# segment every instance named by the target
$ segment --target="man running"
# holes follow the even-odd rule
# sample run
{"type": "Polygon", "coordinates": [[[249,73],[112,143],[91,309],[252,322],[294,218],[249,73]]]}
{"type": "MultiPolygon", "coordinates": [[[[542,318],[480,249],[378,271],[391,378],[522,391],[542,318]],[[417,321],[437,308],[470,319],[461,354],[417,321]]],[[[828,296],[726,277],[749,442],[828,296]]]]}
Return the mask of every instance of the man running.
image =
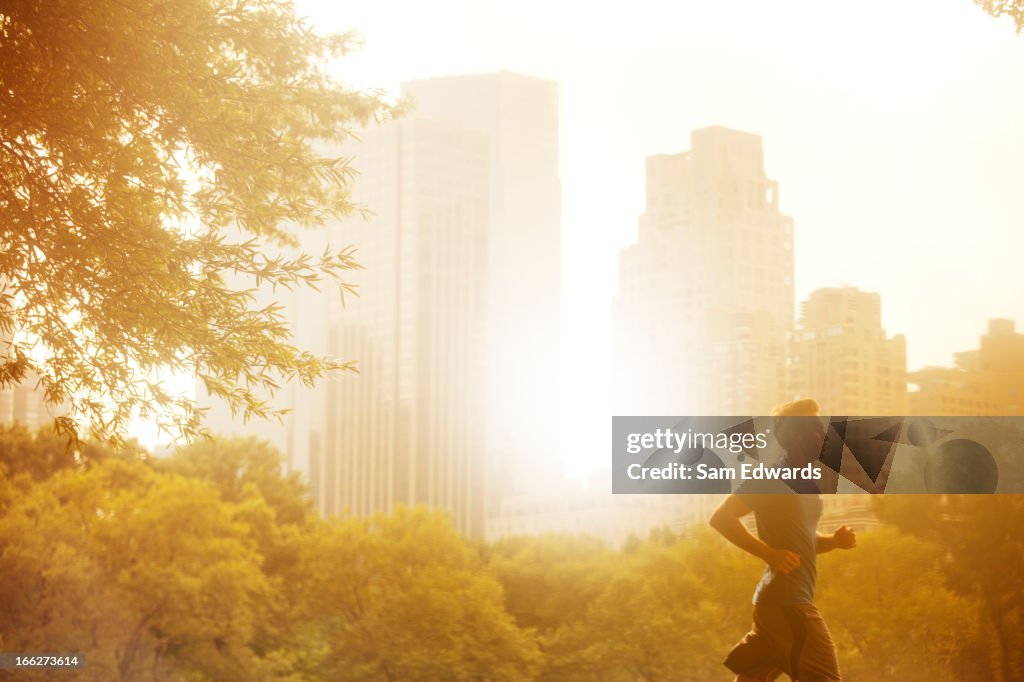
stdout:
{"type": "MultiPolygon", "coordinates": [[[[724,500],[711,516],[710,525],[729,541],[767,564],[753,597],[753,627],[729,654],[724,664],[737,675],[734,682],[771,682],[783,674],[801,682],[841,681],[835,648],[824,620],[813,603],[816,574],[816,554],[839,548],[850,549],[857,543],[853,530],[844,526],[831,535],[816,534],[822,507],[820,492],[814,481],[775,481],[746,482],[724,500]],[[747,530],[740,519],[753,511],[755,517],[757,538],[747,530]]],[[[785,452],[780,466],[798,468],[818,461],[826,434],[824,426],[818,418],[818,405],[814,400],[804,399],[782,405],[773,410],[772,431],[785,452]]]]}

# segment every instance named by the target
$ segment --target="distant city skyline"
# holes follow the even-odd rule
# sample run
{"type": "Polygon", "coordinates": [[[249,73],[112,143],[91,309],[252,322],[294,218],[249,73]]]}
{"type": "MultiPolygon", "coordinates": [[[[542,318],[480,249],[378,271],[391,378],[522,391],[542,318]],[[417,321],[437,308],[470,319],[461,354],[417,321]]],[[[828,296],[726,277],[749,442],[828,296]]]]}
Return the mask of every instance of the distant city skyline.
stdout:
{"type": "Polygon", "coordinates": [[[461,0],[446,0],[429,11],[414,2],[386,2],[340,7],[309,0],[298,5],[319,31],[355,29],[365,35],[366,49],[339,62],[338,75],[357,86],[381,87],[394,96],[404,80],[509,69],[559,82],[562,94],[561,174],[563,179],[562,448],[570,474],[582,476],[602,463],[605,427],[592,428],[610,409],[610,320],[619,248],[632,241],[643,202],[643,167],[646,156],[687,149],[690,130],[716,123],[756,133],[764,139],[767,174],[785,186],[780,209],[794,218],[796,299],[822,287],[848,285],[882,294],[885,330],[907,338],[908,370],[952,364],[954,352],[975,346],[990,318],[1024,319],[1024,276],[1016,265],[1022,236],[1024,133],[1016,123],[1024,114],[1024,41],[1007,21],[993,20],[967,0],[862,3],[855,13],[799,3],[680,6],[564,3],[511,8],[461,0]],[[609,50],[606,39],[612,26],[621,39],[609,50]],[[915,35],[912,53],[904,36],[915,35]]]}
{"type": "Polygon", "coordinates": [[[715,124],[756,133],[764,139],[767,175],[782,184],[781,210],[794,218],[796,300],[821,287],[848,285],[882,294],[885,329],[906,336],[909,369],[952,364],[954,351],[974,347],[989,318],[1024,319],[1024,276],[1016,264],[1022,243],[1024,167],[1024,37],[1016,36],[1009,20],[994,20],[968,0],[867,1],[856,7],[803,3],[524,2],[516,4],[447,0],[427,6],[409,1],[337,5],[319,0],[303,0],[298,7],[319,30],[357,30],[365,37],[366,49],[339,62],[338,75],[355,84],[397,93],[401,81],[425,77],[510,70],[559,82],[562,96],[563,264],[562,442],[571,469],[582,475],[605,456],[604,436],[581,437],[609,407],[610,320],[618,251],[635,237],[637,215],[642,211],[644,158],[688,149],[690,131],[715,124]]]}

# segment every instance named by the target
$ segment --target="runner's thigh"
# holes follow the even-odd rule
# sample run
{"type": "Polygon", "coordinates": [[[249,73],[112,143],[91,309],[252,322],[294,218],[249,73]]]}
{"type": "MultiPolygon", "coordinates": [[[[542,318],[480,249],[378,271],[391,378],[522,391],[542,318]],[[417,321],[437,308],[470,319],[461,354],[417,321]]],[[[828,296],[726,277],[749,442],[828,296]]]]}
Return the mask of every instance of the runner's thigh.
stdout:
{"type": "Polygon", "coordinates": [[[841,682],[841,676],[834,644],[827,626],[822,616],[815,606],[808,604],[803,607],[805,615],[805,639],[799,659],[799,682],[841,682]]]}

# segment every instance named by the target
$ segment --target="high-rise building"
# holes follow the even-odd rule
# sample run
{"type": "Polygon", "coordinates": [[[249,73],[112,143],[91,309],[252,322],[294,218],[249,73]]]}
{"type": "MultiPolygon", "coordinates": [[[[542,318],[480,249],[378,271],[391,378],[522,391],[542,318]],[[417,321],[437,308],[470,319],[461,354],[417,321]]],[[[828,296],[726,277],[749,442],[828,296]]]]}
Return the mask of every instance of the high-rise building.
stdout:
{"type": "Polygon", "coordinates": [[[35,387],[35,379],[28,377],[17,385],[0,388],[0,424],[4,425],[17,423],[33,430],[45,425],[53,423],[53,418],[44,399],[43,391],[35,387]]]}
{"type": "Polygon", "coordinates": [[[310,456],[309,481],[316,504],[322,513],[368,514],[392,509],[396,504],[423,505],[449,511],[458,530],[471,535],[483,534],[485,493],[484,404],[486,333],[486,292],[490,147],[488,134],[451,122],[415,118],[370,129],[342,153],[354,156],[359,175],[353,186],[353,199],[373,212],[367,220],[355,217],[332,229],[332,242],[356,244],[362,270],[348,278],[359,287],[359,297],[349,297],[343,309],[335,296],[325,303],[329,354],[359,361],[359,374],[337,376],[321,388],[323,419],[310,456]]]}
{"type": "Polygon", "coordinates": [[[794,320],[792,220],[779,211],[778,185],[764,174],[761,137],[716,126],[693,131],[690,152],[648,157],[646,167],[646,209],[639,221],[637,241],[621,252],[619,291],[614,302],[615,413],[620,414],[764,414],[786,397],[786,338],[794,320]]]}
{"type": "MultiPolygon", "coordinates": [[[[38,378],[31,373],[16,384],[0,388],[0,425],[19,424],[33,430],[53,422],[54,415],[62,413],[65,409],[53,410],[46,404],[44,391],[38,384],[38,378]]],[[[0,331],[0,367],[13,357],[12,336],[0,331]]]]}
{"type": "Polygon", "coordinates": [[[819,403],[822,413],[828,415],[905,415],[907,407],[906,341],[902,334],[888,338],[881,322],[881,299],[878,293],[867,292],[851,287],[819,289],[811,293],[807,301],[803,302],[800,322],[792,337],[790,375],[792,397],[812,397],[819,403]]]}
{"type": "Polygon", "coordinates": [[[490,154],[489,222],[487,240],[487,442],[494,514],[501,495],[532,490],[540,481],[562,476],[559,448],[559,384],[561,261],[561,186],[559,174],[559,98],[558,83],[504,71],[499,73],[442,77],[403,83],[402,92],[413,100],[415,115],[458,123],[488,133],[490,154]]]}
{"type": "Polygon", "coordinates": [[[1007,416],[1024,415],[1024,334],[1016,332],[1014,321],[1005,319],[989,320],[988,334],[982,336],[978,350],[955,353],[955,367],[927,367],[911,373],[908,378],[913,387],[909,395],[910,414],[918,416],[1007,416]]]}

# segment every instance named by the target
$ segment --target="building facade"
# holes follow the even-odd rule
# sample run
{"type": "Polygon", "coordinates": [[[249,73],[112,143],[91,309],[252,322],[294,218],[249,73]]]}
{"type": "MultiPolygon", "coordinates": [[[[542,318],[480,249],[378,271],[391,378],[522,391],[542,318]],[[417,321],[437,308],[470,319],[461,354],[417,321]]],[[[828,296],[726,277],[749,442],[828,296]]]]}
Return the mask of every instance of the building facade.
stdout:
{"type": "MultiPolygon", "coordinates": [[[[56,409],[46,404],[44,391],[38,384],[38,378],[30,373],[16,385],[0,386],[0,425],[20,424],[32,430],[52,423],[55,415],[64,413],[66,409],[56,409]]],[[[9,360],[14,358],[12,337],[0,331],[0,367],[9,360]]]]}
{"type": "Polygon", "coordinates": [[[424,505],[449,512],[458,530],[469,535],[483,534],[485,490],[484,406],[486,331],[486,294],[490,145],[487,134],[452,122],[412,119],[370,129],[342,153],[356,156],[359,174],[354,184],[354,200],[373,212],[368,219],[354,217],[333,229],[332,241],[358,245],[357,258],[364,269],[348,278],[359,287],[359,297],[348,297],[342,309],[335,295],[324,302],[329,354],[359,360],[359,373],[332,377],[321,390],[323,413],[310,455],[309,482],[320,513],[364,515],[391,510],[395,505],[424,505]]]}
{"type": "Polygon", "coordinates": [[[818,289],[801,305],[801,320],[792,337],[790,373],[792,397],[813,397],[820,405],[822,415],[905,415],[907,408],[906,342],[902,335],[887,337],[881,321],[881,299],[878,293],[865,292],[852,287],[818,289]]]}
{"type": "Polygon", "coordinates": [[[954,354],[954,367],[927,367],[910,374],[909,410],[913,416],[1009,416],[1024,415],[1024,335],[1016,331],[1014,320],[994,319],[989,321],[988,333],[981,337],[978,349],[954,354]]]}
{"type": "Polygon", "coordinates": [[[52,424],[54,418],[45,402],[43,390],[36,388],[33,378],[27,378],[18,385],[0,388],[0,425],[20,424],[31,430],[52,424]]]}
{"type": "Polygon", "coordinates": [[[529,492],[539,481],[562,475],[559,439],[559,380],[561,272],[561,183],[559,173],[559,96],[558,83],[505,71],[499,73],[442,77],[403,83],[402,94],[411,98],[415,116],[454,122],[486,133],[489,138],[490,174],[486,268],[487,350],[486,405],[487,447],[494,514],[502,495],[529,492]]]}
{"type": "Polygon", "coordinates": [[[621,252],[619,290],[613,304],[614,404],[615,414],[765,414],[786,397],[786,343],[793,321],[793,223],[779,208],[778,184],[766,177],[760,136],[719,127],[693,131],[691,150],[680,154],[651,156],[646,163],[646,210],[639,220],[637,241],[621,252]]]}

